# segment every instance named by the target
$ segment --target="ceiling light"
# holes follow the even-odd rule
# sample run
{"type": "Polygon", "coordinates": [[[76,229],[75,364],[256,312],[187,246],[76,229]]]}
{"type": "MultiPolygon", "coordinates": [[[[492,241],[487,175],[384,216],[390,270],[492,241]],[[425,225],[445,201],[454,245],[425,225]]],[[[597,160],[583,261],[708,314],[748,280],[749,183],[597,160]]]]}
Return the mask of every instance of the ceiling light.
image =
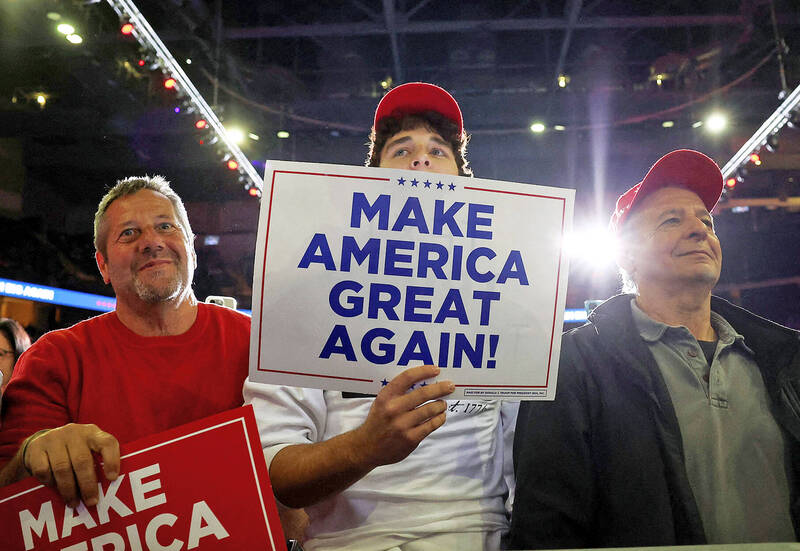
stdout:
{"type": "Polygon", "coordinates": [[[705,125],[709,132],[714,133],[720,133],[726,128],[727,124],[727,117],[720,113],[713,113],[705,120],[705,125]]]}
{"type": "Polygon", "coordinates": [[[540,122],[535,122],[530,126],[530,130],[535,133],[541,133],[545,131],[546,127],[544,123],[540,122]]]}
{"type": "Polygon", "coordinates": [[[277,137],[282,139],[286,139],[290,137],[290,133],[288,131],[282,130],[277,132],[277,137]]]}
{"type": "Polygon", "coordinates": [[[75,44],[79,44],[83,42],[83,40],[81,36],[77,34],[69,34],[65,36],[67,37],[66,38],[70,43],[75,44]]]}
{"type": "Polygon", "coordinates": [[[62,23],[56,26],[57,31],[65,35],[69,35],[74,33],[75,32],[75,28],[71,25],[67,23],[62,23]]]}
{"type": "Polygon", "coordinates": [[[662,127],[665,128],[670,128],[674,127],[674,121],[663,121],[662,123],[662,127]]]}
{"type": "Polygon", "coordinates": [[[259,136],[256,134],[252,133],[248,133],[248,137],[253,140],[256,141],[260,140],[260,136],[259,136]]]}
{"type": "Polygon", "coordinates": [[[568,75],[562,74],[560,75],[559,75],[557,79],[557,83],[560,88],[565,88],[570,81],[570,77],[568,75]]]}
{"type": "Polygon", "coordinates": [[[56,21],[57,21],[61,19],[61,15],[59,13],[55,12],[49,12],[45,15],[49,20],[56,21]]]}
{"type": "Polygon", "coordinates": [[[698,128],[702,126],[703,125],[703,121],[696,121],[691,125],[693,129],[694,128],[698,128]]]}
{"type": "Polygon", "coordinates": [[[558,125],[554,125],[553,129],[557,131],[565,131],[566,129],[567,128],[563,125],[557,124],[558,125]]]}
{"type": "Polygon", "coordinates": [[[235,127],[225,129],[229,138],[236,144],[242,144],[245,140],[245,135],[243,131],[239,128],[235,127]]]}

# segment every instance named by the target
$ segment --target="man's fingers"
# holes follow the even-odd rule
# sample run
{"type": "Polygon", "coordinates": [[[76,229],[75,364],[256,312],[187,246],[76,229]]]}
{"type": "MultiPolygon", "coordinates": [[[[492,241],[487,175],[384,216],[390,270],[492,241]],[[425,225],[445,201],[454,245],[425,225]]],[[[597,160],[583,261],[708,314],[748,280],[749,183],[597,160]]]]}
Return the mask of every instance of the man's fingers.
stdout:
{"type": "Polygon", "coordinates": [[[79,501],[78,489],[75,481],[75,477],[69,455],[66,448],[62,446],[54,446],[46,450],[51,471],[58,491],[68,505],[73,508],[77,506],[79,501]]]}
{"type": "Polygon", "coordinates": [[[119,444],[116,438],[110,434],[98,429],[87,438],[87,443],[90,449],[100,454],[102,458],[104,475],[110,481],[116,480],[120,469],[120,457],[119,444]]]}
{"type": "Polygon", "coordinates": [[[432,417],[408,432],[410,438],[418,442],[420,442],[431,433],[443,425],[446,419],[446,414],[443,412],[432,417]]]}
{"type": "Polygon", "coordinates": [[[31,444],[26,451],[25,458],[25,468],[36,478],[45,485],[51,486],[55,483],[50,466],[48,455],[44,450],[31,444]]]}
{"type": "Polygon", "coordinates": [[[429,401],[439,399],[452,393],[455,389],[454,383],[450,381],[441,381],[436,383],[428,384],[404,395],[395,399],[398,404],[398,409],[406,410],[410,410],[417,407],[422,404],[429,401]]]}
{"type": "Polygon", "coordinates": [[[410,411],[404,416],[404,420],[408,425],[408,429],[413,429],[422,424],[429,419],[433,418],[445,412],[447,407],[444,401],[438,400],[440,401],[430,402],[418,407],[410,411]]]}
{"type": "Polygon", "coordinates": [[[429,365],[424,365],[404,370],[392,379],[382,392],[388,392],[394,395],[404,395],[412,385],[427,379],[435,377],[440,373],[440,367],[429,365]]]}
{"type": "Polygon", "coordinates": [[[98,494],[97,479],[95,471],[94,459],[89,448],[85,444],[83,441],[69,443],[67,450],[69,454],[72,467],[82,501],[88,506],[96,505],[98,494]]]}

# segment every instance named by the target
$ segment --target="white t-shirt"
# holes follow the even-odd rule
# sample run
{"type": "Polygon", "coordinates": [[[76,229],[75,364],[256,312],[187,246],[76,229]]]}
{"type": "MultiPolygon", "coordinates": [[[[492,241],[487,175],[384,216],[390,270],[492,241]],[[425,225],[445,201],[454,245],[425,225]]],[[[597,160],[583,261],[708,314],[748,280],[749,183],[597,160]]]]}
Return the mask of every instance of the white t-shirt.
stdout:
{"type": "MultiPolygon", "coordinates": [[[[513,498],[513,469],[511,452],[518,402],[467,400],[450,400],[445,424],[430,435],[403,461],[377,468],[342,492],[306,509],[310,519],[306,550],[331,549],[365,550],[385,549],[434,534],[474,532],[506,532],[508,525],[508,516],[513,498]]],[[[373,400],[369,398],[344,398],[340,392],[277,386],[248,382],[244,387],[245,401],[253,405],[268,467],[276,454],[287,445],[320,442],[360,426],[366,418],[373,400]]]]}

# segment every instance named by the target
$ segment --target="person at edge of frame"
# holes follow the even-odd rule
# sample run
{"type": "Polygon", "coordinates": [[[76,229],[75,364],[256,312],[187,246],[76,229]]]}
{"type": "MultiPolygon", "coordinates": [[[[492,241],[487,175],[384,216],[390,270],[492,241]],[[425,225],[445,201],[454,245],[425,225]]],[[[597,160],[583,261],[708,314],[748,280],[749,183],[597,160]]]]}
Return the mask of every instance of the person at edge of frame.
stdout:
{"type": "Polygon", "coordinates": [[[710,294],[720,277],[722,254],[711,213],[721,194],[724,179],[716,163],[698,151],[676,150],[659,159],[641,181],[619,197],[609,225],[620,241],[617,259],[625,290],[593,309],[587,324],[563,335],[555,402],[524,402],[520,408],[513,451],[517,488],[508,546],[517,549],[626,547],[797,541],[798,501],[800,334],[710,294]]]}

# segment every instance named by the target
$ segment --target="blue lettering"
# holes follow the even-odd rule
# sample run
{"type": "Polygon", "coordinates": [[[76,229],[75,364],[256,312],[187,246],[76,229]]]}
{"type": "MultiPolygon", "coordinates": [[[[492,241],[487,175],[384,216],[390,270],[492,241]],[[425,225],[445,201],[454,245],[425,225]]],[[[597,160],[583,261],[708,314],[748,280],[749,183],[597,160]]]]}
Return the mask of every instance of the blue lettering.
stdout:
{"type": "Polygon", "coordinates": [[[476,340],[474,348],[465,334],[456,332],[455,336],[453,356],[453,368],[460,368],[462,364],[462,356],[466,355],[473,368],[482,368],[482,361],[485,335],[481,334],[476,335],[476,340]]]}
{"type": "Polygon", "coordinates": [[[516,250],[511,250],[509,255],[501,272],[497,280],[498,285],[506,282],[507,279],[513,278],[518,280],[520,285],[529,285],[528,280],[520,251],[516,250]]]}
{"type": "Polygon", "coordinates": [[[399,319],[394,309],[399,303],[401,299],[401,291],[396,287],[389,284],[372,283],[370,287],[368,311],[368,318],[373,319],[377,319],[379,310],[383,310],[386,318],[395,321],[399,319]],[[385,300],[381,298],[382,295],[389,295],[385,300]]]}
{"type": "Polygon", "coordinates": [[[490,259],[492,259],[497,255],[494,251],[486,247],[479,247],[470,252],[467,258],[466,268],[468,274],[473,281],[480,283],[485,283],[491,281],[494,277],[494,273],[490,270],[484,273],[480,273],[477,269],[476,265],[478,258],[483,257],[490,259]]]}
{"type": "Polygon", "coordinates": [[[382,230],[386,230],[388,226],[390,202],[390,195],[382,194],[377,198],[373,204],[370,204],[364,193],[360,192],[355,192],[353,196],[350,226],[353,228],[360,228],[361,220],[360,214],[364,214],[368,221],[371,221],[377,213],[379,215],[378,224],[378,229],[382,230]]]}
{"type": "Polygon", "coordinates": [[[356,356],[345,325],[335,325],[320,354],[320,358],[327,359],[333,354],[343,354],[348,361],[356,361],[356,356]]]}
{"type": "Polygon", "coordinates": [[[431,300],[421,300],[416,297],[421,296],[433,296],[435,290],[431,287],[409,286],[406,289],[406,296],[404,317],[404,321],[413,322],[430,322],[432,318],[432,314],[428,313],[417,313],[415,309],[422,308],[431,308],[431,300]]]}
{"type": "Polygon", "coordinates": [[[416,227],[421,234],[427,234],[429,232],[418,197],[409,197],[406,201],[393,226],[391,231],[401,231],[407,226],[412,227],[416,227]]]}
{"type": "Polygon", "coordinates": [[[488,325],[490,316],[491,301],[500,301],[500,293],[498,292],[483,291],[475,290],[473,293],[473,298],[481,301],[480,325],[488,325]]]}
{"type": "Polygon", "coordinates": [[[441,244],[420,242],[417,273],[417,277],[426,279],[428,270],[431,269],[437,279],[446,279],[443,267],[447,261],[448,257],[448,251],[446,247],[441,244]],[[435,259],[431,259],[432,253],[437,255],[435,259]]]}
{"type": "Polygon", "coordinates": [[[380,355],[372,350],[372,345],[373,341],[379,338],[383,338],[390,341],[394,334],[390,329],[381,328],[374,328],[366,332],[361,343],[361,351],[367,361],[379,365],[391,363],[394,359],[395,353],[395,346],[390,343],[382,343],[378,344],[378,350],[384,354],[380,355]]]}
{"type": "Polygon", "coordinates": [[[398,267],[396,263],[411,263],[412,259],[412,255],[398,253],[398,250],[413,250],[415,246],[414,241],[402,241],[389,239],[386,243],[386,249],[384,273],[386,275],[409,277],[413,275],[413,269],[409,267],[398,267]]]}
{"type": "Polygon", "coordinates": [[[363,311],[363,297],[357,296],[350,296],[345,300],[351,307],[346,307],[341,304],[341,296],[344,291],[351,291],[358,293],[363,287],[360,283],[348,280],[344,280],[335,284],[332,288],[329,294],[329,304],[333,312],[343,317],[354,317],[360,315],[363,311]]]}
{"type": "Polygon", "coordinates": [[[368,273],[373,274],[377,274],[378,270],[380,251],[380,239],[376,238],[369,239],[362,249],[359,247],[354,237],[350,236],[343,236],[340,270],[344,272],[350,272],[351,259],[355,260],[358,265],[362,265],[365,259],[369,258],[368,269],[368,273]]]}
{"type": "Polygon", "coordinates": [[[408,342],[398,361],[398,365],[407,365],[413,361],[418,361],[428,365],[433,364],[433,359],[425,335],[423,331],[414,331],[410,337],[408,342]]]}
{"type": "Polygon", "coordinates": [[[467,325],[468,321],[467,313],[463,303],[459,289],[450,289],[448,292],[436,317],[433,323],[443,323],[446,318],[454,318],[459,320],[460,324],[467,325]]]}
{"type": "Polygon", "coordinates": [[[312,238],[297,268],[308,268],[311,262],[324,264],[327,271],[335,271],[336,269],[328,242],[325,234],[320,233],[316,233],[312,238]]]}
{"type": "Polygon", "coordinates": [[[492,232],[476,229],[480,226],[491,226],[492,221],[491,218],[481,217],[477,216],[481,213],[493,214],[494,210],[493,205],[474,204],[470,203],[468,208],[467,229],[467,237],[481,239],[492,239],[492,232]]]}
{"type": "Polygon", "coordinates": [[[455,202],[446,210],[444,210],[444,200],[436,200],[435,205],[433,230],[433,234],[438,235],[442,235],[444,226],[449,228],[451,235],[458,237],[463,237],[463,234],[454,217],[457,212],[466,204],[462,202],[455,202]]]}

